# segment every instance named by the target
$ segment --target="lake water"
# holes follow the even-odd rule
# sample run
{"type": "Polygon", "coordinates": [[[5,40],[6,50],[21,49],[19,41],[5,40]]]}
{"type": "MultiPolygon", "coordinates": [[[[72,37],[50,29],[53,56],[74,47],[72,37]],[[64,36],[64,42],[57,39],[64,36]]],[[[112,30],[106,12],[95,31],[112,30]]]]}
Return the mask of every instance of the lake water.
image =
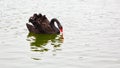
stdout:
{"type": "Polygon", "coordinates": [[[120,0],[0,0],[0,68],[57,68],[108,68],[120,68],[120,0]],[[63,34],[64,38],[65,39],[60,39],[60,35],[44,35],[42,34],[38,35],[29,33],[27,29],[25,24],[28,22],[29,17],[33,15],[35,13],[40,13],[45,14],[48,18],[50,20],[55,17],[55,18],[60,19],[59,20],[63,26],[64,30],[63,34]]]}

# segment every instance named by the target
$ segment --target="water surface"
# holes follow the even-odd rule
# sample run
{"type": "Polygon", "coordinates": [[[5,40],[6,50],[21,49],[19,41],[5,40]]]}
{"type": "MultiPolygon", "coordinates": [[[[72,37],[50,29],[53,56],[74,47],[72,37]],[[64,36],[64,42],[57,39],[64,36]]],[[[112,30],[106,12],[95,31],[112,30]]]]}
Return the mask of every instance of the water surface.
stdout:
{"type": "Polygon", "coordinates": [[[33,68],[86,68],[120,68],[120,15],[120,1],[118,0],[66,0],[0,0],[0,53],[0,67],[3,68],[33,68]],[[29,17],[34,13],[40,13],[45,14],[48,18],[49,20],[55,17],[55,18],[60,19],[59,20],[63,26],[64,30],[64,40],[60,38],[60,35],[45,35],[39,34],[41,35],[33,34],[29,33],[25,25],[28,21],[29,17]]]}

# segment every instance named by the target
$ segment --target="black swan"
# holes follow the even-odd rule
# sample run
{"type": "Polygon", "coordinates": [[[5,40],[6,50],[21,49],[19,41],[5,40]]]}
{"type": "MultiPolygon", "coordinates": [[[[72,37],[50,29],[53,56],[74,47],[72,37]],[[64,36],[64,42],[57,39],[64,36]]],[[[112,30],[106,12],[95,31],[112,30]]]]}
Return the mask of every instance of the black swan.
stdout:
{"type": "Polygon", "coordinates": [[[31,18],[30,16],[29,22],[33,23],[31,24],[33,25],[26,23],[26,25],[29,31],[30,32],[38,34],[58,34],[63,32],[63,28],[59,21],[55,18],[51,19],[50,23],[49,21],[45,15],[39,14],[34,14],[31,18]],[[54,23],[56,22],[58,27],[59,28],[56,27],[54,23]]]}

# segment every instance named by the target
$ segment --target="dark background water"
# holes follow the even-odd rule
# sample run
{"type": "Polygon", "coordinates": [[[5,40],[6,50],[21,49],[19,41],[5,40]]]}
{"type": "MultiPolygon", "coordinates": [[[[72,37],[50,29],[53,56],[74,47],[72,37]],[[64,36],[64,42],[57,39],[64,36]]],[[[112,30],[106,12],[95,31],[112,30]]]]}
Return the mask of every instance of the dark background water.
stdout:
{"type": "Polygon", "coordinates": [[[26,67],[33,68],[64,68],[120,68],[120,26],[120,1],[118,0],[66,0],[0,0],[0,53],[0,67],[3,68],[22,68],[26,67]],[[29,34],[29,33],[25,25],[28,21],[29,17],[34,13],[41,13],[46,15],[47,16],[49,20],[55,17],[55,18],[60,19],[59,20],[63,26],[64,30],[64,39],[60,39],[60,35],[39,35],[29,34]]]}

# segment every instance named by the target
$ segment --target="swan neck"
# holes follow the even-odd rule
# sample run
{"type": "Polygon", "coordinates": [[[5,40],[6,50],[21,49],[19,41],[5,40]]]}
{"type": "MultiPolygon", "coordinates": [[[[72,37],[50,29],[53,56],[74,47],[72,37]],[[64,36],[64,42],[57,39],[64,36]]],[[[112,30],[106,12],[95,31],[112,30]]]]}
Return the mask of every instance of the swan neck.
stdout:
{"type": "Polygon", "coordinates": [[[62,27],[59,21],[55,18],[53,18],[50,23],[50,24],[55,26],[54,23],[55,22],[56,22],[59,29],[63,28],[62,27]]]}

